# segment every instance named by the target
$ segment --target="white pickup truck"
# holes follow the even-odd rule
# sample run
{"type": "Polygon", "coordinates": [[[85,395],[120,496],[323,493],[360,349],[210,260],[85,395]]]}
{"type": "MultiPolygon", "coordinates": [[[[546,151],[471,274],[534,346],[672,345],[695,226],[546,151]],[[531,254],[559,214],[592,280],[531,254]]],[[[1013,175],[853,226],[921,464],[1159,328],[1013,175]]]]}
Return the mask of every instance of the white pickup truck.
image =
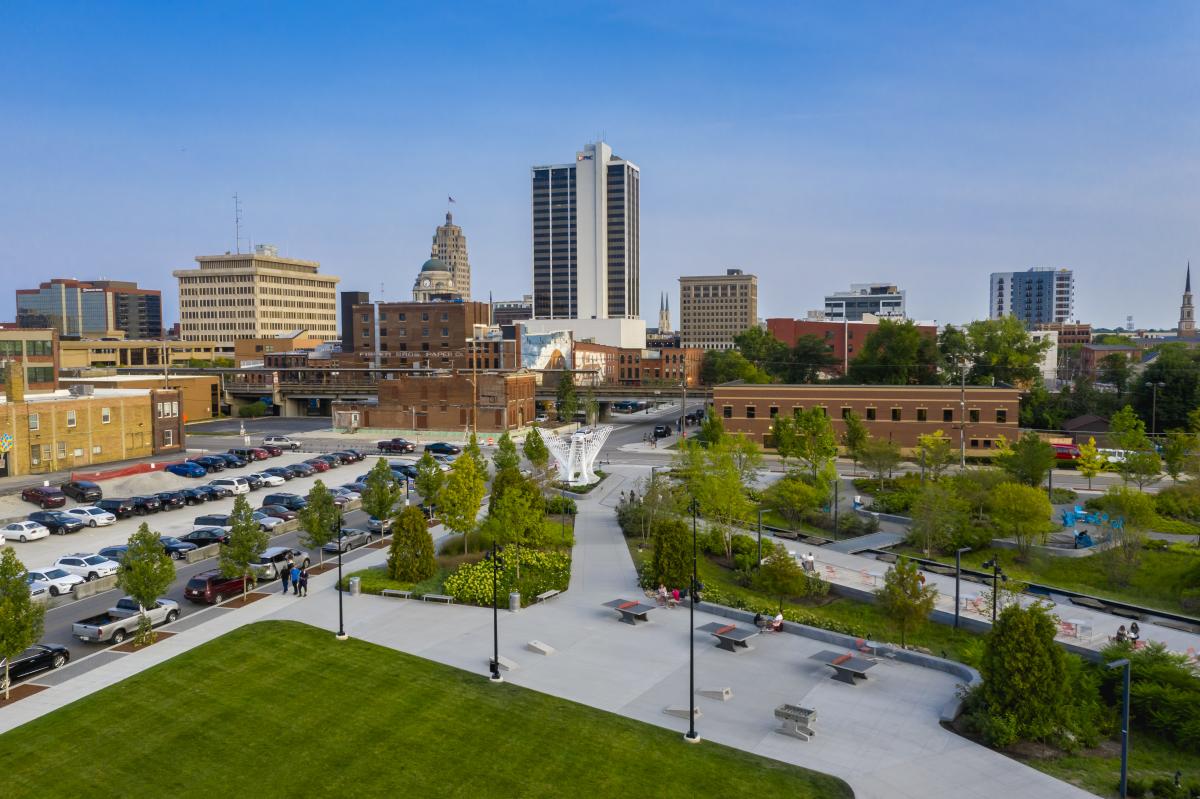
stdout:
{"type": "MultiPolygon", "coordinates": [[[[110,642],[119,644],[137,631],[140,621],[139,617],[140,613],[138,601],[130,597],[124,597],[117,602],[116,606],[103,613],[74,623],[72,632],[75,637],[87,642],[110,642]]],[[[152,626],[157,626],[175,621],[180,616],[180,608],[178,603],[170,599],[160,598],[146,612],[152,626]]]]}

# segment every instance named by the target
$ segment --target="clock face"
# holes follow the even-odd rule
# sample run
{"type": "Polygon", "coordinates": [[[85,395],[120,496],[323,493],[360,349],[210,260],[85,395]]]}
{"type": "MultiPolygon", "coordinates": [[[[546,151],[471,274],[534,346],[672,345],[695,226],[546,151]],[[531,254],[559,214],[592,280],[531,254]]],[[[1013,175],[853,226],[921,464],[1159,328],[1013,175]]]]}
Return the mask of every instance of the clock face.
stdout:
{"type": "Polygon", "coordinates": [[[422,285],[425,287],[429,287],[430,285],[430,281],[427,277],[422,281],[422,285]]]}

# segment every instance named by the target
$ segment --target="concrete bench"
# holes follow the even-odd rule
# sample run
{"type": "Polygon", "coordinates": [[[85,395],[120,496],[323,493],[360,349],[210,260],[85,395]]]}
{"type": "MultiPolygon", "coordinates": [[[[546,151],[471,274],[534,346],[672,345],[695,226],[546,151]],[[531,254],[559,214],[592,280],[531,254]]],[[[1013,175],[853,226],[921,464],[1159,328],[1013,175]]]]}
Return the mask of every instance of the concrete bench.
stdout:
{"type": "Polygon", "coordinates": [[[413,592],[408,590],[390,589],[384,589],[381,593],[382,596],[409,599],[412,597],[413,592]]]}
{"type": "Polygon", "coordinates": [[[549,656],[555,654],[556,650],[551,646],[538,640],[532,640],[527,643],[526,648],[531,651],[542,655],[549,656]]]}
{"type": "Polygon", "coordinates": [[[727,701],[733,698],[731,688],[727,687],[720,688],[714,688],[700,689],[698,692],[700,696],[720,701],[727,701]]]}
{"type": "Polygon", "coordinates": [[[448,595],[432,594],[425,594],[420,598],[424,601],[437,601],[444,602],[451,605],[454,601],[454,597],[448,595]]]}
{"type": "Polygon", "coordinates": [[[536,596],[535,601],[539,603],[559,595],[561,591],[557,589],[552,589],[541,593],[536,596]]]}
{"type": "MultiPolygon", "coordinates": [[[[681,718],[686,719],[690,716],[689,708],[677,706],[667,706],[663,711],[665,714],[675,716],[681,718]]],[[[694,712],[695,714],[695,719],[702,718],[702,711],[697,707],[694,712]]]]}

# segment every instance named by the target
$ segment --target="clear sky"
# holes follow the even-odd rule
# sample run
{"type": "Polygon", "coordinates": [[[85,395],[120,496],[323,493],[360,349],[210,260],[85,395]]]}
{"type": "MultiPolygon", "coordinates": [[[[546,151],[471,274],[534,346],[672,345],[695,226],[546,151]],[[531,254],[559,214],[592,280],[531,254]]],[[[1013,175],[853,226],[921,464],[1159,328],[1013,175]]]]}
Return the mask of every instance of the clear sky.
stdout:
{"type": "Polygon", "coordinates": [[[1187,259],[1200,263],[1200,2],[807,3],[774,2],[202,3],[13,2],[0,4],[0,267],[0,319],[13,317],[13,289],[57,276],[127,278],[163,290],[169,320],[176,319],[176,286],[170,270],[192,266],[193,256],[234,249],[233,193],[243,198],[245,234],[342,277],[341,287],[406,299],[450,196],[468,239],[476,298],[513,299],[531,290],[529,166],[569,161],[582,145],[601,136],[642,169],[642,310],[653,325],[661,290],[678,306],[677,277],[740,267],[760,277],[760,316],[800,315],[851,282],[893,281],[908,289],[910,315],[942,322],[985,317],[988,272],[1049,265],[1076,269],[1078,317],[1099,324],[1174,325],[1187,259]]]}

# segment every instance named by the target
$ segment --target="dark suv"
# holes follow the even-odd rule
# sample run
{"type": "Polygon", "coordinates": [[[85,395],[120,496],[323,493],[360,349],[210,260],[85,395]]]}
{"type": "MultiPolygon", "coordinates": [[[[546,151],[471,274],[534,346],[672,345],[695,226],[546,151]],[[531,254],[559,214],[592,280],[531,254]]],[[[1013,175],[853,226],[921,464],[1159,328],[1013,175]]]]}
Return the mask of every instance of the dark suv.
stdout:
{"type": "Polygon", "coordinates": [[[223,471],[226,467],[226,461],[222,458],[212,455],[206,455],[191,459],[205,468],[209,472],[218,472],[223,471]]]}
{"type": "Polygon", "coordinates": [[[671,430],[670,426],[661,424],[655,426],[653,430],[653,435],[655,439],[669,437],[671,434],[671,430]]]}
{"type": "Polygon", "coordinates": [[[90,503],[97,501],[103,497],[103,493],[101,487],[94,482],[84,481],[70,481],[63,484],[61,488],[64,494],[79,502],[90,503]]]}
{"type": "Polygon", "coordinates": [[[131,500],[126,498],[104,498],[95,503],[96,506],[104,510],[113,514],[119,519],[127,518],[133,515],[134,511],[134,506],[131,500]]]}
{"type": "Polygon", "coordinates": [[[146,515],[159,512],[163,507],[161,500],[157,496],[149,495],[132,496],[129,501],[132,504],[134,513],[138,515],[146,515]]]}
{"type": "Polygon", "coordinates": [[[34,486],[23,489],[20,496],[22,500],[39,505],[42,509],[61,507],[66,504],[66,497],[62,490],[56,487],[40,486],[34,486]]]}
{"type": "Polygon", "coordinates": [[[75,532],[83,528],[85,524],[82,520],[61,511],[39,511],[29,514],[28,519],[43,525],[52,533],[62,535],[75,532]]]}
{"type": "Polygon", "coordinates": [[[248,586],[244,582],[245,578],[240,576],[232,578],[225,577],[217,570],[211,570],[196,575],[188,581],[185,587],[184,597],[191,601],[212,604],[219,604],[229,598],[242,594],[244,590],[252,588],[255,583],[254,578],[250,576],[248,586]]]}
{"type": "Polygon", "coordinates": [[[264,497],[262,503],[264,506],[269,505],[278,505],[286,508],[290,510],[298,512],[308,505],[305,498],[295,494],[285,493],[276,493],[264,497]]]}
{"type": "Polygon", "coordinates": [[[161,510],[167,511],[184,507],[188,503],[185,494],[181,491],[164,491],[156,494],[155,497],[161,502],[161,510]]]}

